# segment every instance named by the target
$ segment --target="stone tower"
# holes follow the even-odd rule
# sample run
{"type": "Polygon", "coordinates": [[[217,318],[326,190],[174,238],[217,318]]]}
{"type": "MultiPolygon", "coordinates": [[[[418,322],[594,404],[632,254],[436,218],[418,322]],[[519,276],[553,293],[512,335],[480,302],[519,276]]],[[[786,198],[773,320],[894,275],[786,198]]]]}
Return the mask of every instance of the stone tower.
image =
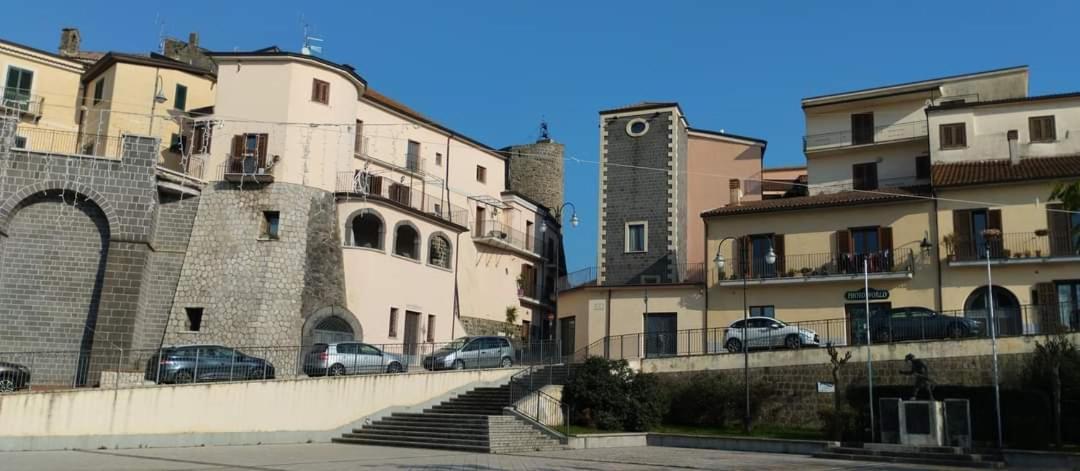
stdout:
{"type": "Polygon", "coordinates": [[[542,127],[541,136],[535,143],[508,147],[502,150],[508,155],[507,176],[506,180],[511,191],[517,192],[545,206],[553,212],[559,211],[564,201],[564,146],[549,137],[545,123],[542,127]]]}

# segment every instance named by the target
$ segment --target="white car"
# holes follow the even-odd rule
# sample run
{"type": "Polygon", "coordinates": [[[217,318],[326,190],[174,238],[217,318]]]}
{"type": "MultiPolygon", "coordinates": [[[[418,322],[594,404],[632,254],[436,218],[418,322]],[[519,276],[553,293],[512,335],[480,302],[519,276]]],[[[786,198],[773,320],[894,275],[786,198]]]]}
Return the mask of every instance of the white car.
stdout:
{"type": "Polygon", "coordinates": [[[724,347],[731,352],[740,352],[746,344],[749,348],[764,348],[783,347],[795,349],[805,346],[821,346],[818,334],[812,330],[786,324],[781,321],[767,317],[750,317],[746,322],[745,334],[748,341],[743,340],[744,335],[743,320],[739,320],[731,324],[725,332],[724,341],[724,347]]]}

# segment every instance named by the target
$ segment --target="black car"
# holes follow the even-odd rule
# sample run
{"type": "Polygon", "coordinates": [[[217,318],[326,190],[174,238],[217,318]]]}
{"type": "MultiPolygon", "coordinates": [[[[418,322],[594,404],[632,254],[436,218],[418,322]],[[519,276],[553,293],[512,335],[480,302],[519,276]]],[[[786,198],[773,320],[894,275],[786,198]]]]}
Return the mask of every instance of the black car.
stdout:
{"type": "Polygon", "coordinates": [[[237,350],[217,345],[187,345],[162,348],[148,360],[144,376],[146,380],[158,383],[190,383],[195,382],[273,379],[275,373],[274,366],[267,360],[247,355],[237,350]]]}
{"type": "Polygon", "coordinates": [[[23,365],[7,362],[0,361],[0,393],[4,393],[13,392],[27,387],[30,383],[31,373],[29,368],[23,365]]]}
{"type": "Polygon", "coordinates": [[[877,343],[885,343],[896,341],[973,337],[981,335],[983,331],[983,322],[979,320],[940,314],[932,310],[922,307],[898,307],[886,312],[879,312],[871,317],[871,330],[872,340],[877,343]]]}

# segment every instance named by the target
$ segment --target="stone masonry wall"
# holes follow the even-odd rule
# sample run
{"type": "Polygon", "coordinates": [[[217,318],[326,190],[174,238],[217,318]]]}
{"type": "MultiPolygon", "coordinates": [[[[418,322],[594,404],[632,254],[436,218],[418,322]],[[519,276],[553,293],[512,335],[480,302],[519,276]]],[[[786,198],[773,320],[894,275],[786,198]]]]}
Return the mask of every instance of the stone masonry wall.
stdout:
{"type": "Polygon", "coordinates": [[[510,147],[506,149],[509,159],[507,167],[507,181],[510,190],[521,193],[545,206],[552,211],[559,211],[564,201],[564,145],[551,141],[543,141],[530,144],[510,147]]]}

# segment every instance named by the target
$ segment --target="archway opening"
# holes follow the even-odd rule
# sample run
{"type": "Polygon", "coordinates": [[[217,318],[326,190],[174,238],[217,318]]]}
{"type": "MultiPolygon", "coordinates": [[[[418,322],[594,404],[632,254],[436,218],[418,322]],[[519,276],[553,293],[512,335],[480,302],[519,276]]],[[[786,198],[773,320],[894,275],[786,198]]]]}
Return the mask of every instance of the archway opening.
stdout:
{"type": "Polygon", "coordinates": [[[353,246],[360,247],[378,249],[383,249],[384,231],[384,225],[382,220],[376,214],[369,212],[364,212],[353,218],[351,226],[353,246]]]}
{"type": "MultiPolygon", "coordinates": [[[[995,285],[989,290],[986,285],[976,289],[971,292],[965,302],[965,317],[982,320],[984,325],[989,329],[990,309],[990,298],[992,297],[993,304],[994,324],[997,335],[1022,335],[1022,311],[1018,298],[1009,290],[1003,287],[995,285]]],[[[985,335],[989,335],[988,329],[985,335]]]]}

